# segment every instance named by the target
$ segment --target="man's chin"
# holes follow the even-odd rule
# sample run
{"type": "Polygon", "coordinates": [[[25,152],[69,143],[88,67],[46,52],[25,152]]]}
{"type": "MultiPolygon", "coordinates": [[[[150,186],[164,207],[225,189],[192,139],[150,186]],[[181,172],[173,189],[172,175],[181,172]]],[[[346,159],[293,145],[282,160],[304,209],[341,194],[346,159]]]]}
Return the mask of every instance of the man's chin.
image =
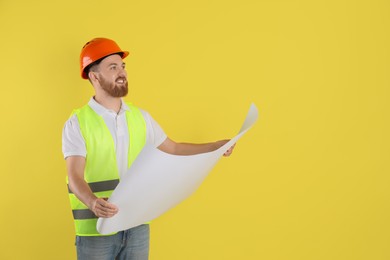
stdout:
{"type": "Polygon", "coordinates": [[[127,85],[122,86],[118,86],[118,85],[116,86],[118,91],[117,90],[115,94],[118,96],[116,97],[123,97],[127,96],[128,92],[128,88],[127,85]]]}
{"type": "Polygon", "coordinates": [[[106,92],[112,97],[119,98],[127,96],[128,92],[126,91],[127,92],[119,91],[109,91],[111,92],[106,92]]]}

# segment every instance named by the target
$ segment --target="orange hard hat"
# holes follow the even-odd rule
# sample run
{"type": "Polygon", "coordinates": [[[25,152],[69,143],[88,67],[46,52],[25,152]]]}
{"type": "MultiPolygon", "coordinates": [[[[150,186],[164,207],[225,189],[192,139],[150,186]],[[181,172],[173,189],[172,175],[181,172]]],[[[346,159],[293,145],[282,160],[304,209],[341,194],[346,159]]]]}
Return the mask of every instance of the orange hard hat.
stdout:
{"type": "Polygon", "coordinates": [[[117,54],[121,55],[122,59],[128,56],[129,52],[121,50],[119,46],[113,40],[105,38],[94,38],[83,46],[80,56],[80,63],[81,77],[84,79],[88,79],[88,75],[84,71],[87,66],[100,59],[113,54],[117,54]]]}

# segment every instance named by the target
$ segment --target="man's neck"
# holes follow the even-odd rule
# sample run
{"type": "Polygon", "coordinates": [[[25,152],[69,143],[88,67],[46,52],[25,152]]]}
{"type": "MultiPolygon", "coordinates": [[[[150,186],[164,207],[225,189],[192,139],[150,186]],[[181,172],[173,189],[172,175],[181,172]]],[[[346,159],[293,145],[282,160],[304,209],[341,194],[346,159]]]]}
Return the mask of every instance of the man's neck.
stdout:
{"type": "Polygon", "coordinates": [[[120,111],[122,103],[121,98],[117,97],[105,96],[104,97],[97,95],[94,96],[95,101],[99,103],[101,105],[106,108],[115,111],[117,114],[120,111]]]}

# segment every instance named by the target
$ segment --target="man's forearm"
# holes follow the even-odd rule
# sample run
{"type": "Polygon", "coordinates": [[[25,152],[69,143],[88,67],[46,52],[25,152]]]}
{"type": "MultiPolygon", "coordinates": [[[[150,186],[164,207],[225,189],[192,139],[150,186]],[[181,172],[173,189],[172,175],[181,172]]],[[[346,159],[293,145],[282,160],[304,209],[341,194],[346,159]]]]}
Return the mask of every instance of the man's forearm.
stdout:
{"type": "Polygon", "coordinates": [[[163,151],[171,154],[178,155],[193,155],[203,153],[211,152],[216,150],[222,146],[230,140],[221,140],[216,142],[204,143],[200,144],[188,143],[177,143],[168,138],[158,147],[158,148],[163,151]]]}
{"type": "Polygon", "coordinates": [[[91,209],[93,208],[93,203],[96,197],[91,190],[88,184],[84,179],[85,162],[85,158],[81,156],[71,156],[66,158],[66,160],[68,175],[69,189],[74,193],[76,197],[91,209]]]}
{"type": "Polygon", "coordinates": [[[84,203],[87,207],[91,209],[93,208],[93,204],[97,197],[94,195],[88,184],[84,179],[77,177],[70,177],[69,175],[69,187],[70,189],[80,201],[84,203]]]}

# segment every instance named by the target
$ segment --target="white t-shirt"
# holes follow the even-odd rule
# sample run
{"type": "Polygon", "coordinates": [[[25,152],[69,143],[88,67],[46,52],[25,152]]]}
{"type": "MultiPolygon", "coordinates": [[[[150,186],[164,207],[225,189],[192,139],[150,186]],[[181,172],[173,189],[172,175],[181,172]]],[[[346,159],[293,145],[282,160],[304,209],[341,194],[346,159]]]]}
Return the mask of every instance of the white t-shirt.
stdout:
{"type": "MultiPolygon", "coordinates": [[[[129,137],[125,111],[131,109],[122,101],[121,109],[118,114],[114,111],[104,107],[91,98],[88,104],[96,113],[102,117],[110,132],[114,141],[119,174],[121,176],[127,172],[128,156],[129,137]]],[[[76,115],[73,115],[65,124],[62,135],[62,149],[64,158],[71,156],[81,156],[86,157],[87,153],[85,141],[81,133],[78,120],[76,115]]],[[[167,138],[166,134],[154,119],[147,112],[140,109],[146,123],[146,142],[157,147],[167,138]]]]}

